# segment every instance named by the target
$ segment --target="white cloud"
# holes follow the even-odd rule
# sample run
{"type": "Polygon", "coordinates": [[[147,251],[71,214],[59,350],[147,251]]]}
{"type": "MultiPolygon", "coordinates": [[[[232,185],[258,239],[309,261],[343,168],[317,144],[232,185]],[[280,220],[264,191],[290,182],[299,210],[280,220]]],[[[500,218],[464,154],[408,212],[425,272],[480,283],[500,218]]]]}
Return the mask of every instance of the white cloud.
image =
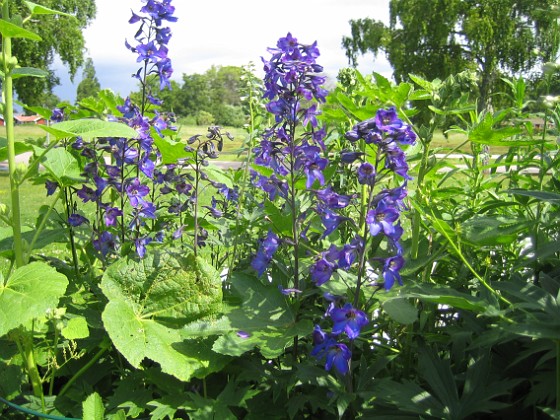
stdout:
{"type": "MultiPolygon", "coordinates": [[[[285,0],[281,2],[267,2],[260,0],[208,0],[202,1],[174,0],[178,22],[169,24],[173,33],[169,46],[174,69],[174,78],[180,80],[182,74],[203,73],[213,65],[245,65],[252,61],[260,70],[261,56],[268,58],[267,47],[274,47],[277,39],[290,32],[302,43],[317,41],[321,56],[318,61],[331,76],[335,77],[340,68],[346,67],[348,63],[341,45],[342,37],[350,33],[349,20],[368,17],[388,22],[388,0],[285,0]]],[[[102,87],[110,88],[126,96],[136,84],[129,79],[130,73],[137,68],[134,55],[124,47],[125,38],[134,45],[134,34],[139,26],[127,24],[132,10],[137,11],[143,4],[137,0],[97,0],[97,18],[84,32],[88,53],[92,58],[102,87]],[[124,75],[116,73],[125,70],[124,75]]],[[[386,60],[380,56],[376,60],[370,55],[361,58],[359,67],[362,72],[376,71],[388,76],[392,72],[386,60]]],[[[65,85],[56,92],[69,91],[69,82],[62,71],[58,73],[65,85]]],[[[75,92],[75,86],[70,86],[70,92],[75,92]]],[[[81,73],[76,79],[80,80],[81,73]]]]}

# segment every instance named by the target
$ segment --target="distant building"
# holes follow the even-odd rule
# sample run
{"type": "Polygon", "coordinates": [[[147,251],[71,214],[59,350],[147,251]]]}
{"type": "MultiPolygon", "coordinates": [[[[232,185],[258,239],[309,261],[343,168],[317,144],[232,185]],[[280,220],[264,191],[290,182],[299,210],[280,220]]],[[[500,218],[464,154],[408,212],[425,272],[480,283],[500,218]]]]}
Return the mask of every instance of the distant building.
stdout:
{"type": "Polygon", "coordinates": [[[28,115],[30,116],[22,115],[15,115],[14,118],[16,124],[34,124],[47,125],[48,121],[48,120],[38,115],[28,115]]]}

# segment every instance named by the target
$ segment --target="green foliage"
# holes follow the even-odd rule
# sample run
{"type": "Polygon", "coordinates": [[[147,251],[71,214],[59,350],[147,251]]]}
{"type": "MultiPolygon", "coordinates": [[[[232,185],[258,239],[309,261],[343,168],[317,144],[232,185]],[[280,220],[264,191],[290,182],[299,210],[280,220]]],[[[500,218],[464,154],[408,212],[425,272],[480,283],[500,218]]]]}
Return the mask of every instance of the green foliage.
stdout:
{"type": "Polygon", "coordinates": [[[39,262],[34,262],[17,269],[5,279],[3,275],[0,275],[0,304],[2,308],[0,320],[0,336],[4,336],[13,329],[23,325],[27,326],[35,318],[44,316],[47,311],[51,311],[56,308],[59,300],[63,295],[68,285],[68,281],[65,276],[57,272],[47,264],[39,262]]]}
{"type": "Polygon", "coordinates": [[[480,75],[479,86],[479,109],[485,109],[494,93],[500,70],[516,73],[534,68],[536,64],[551,61],[558,49],[558,26],[555,14],[547,11],[558,5],[555,0],[542,1],[536,8],[533,1],[494,1],[470,2],[455,0],[444,1],[420,0],[391,0],[390,5],[390,19],[389,26],[369,18],[350,20],[351,36],[343,38],[342,42],[350,61],[355,64],[358,54],[384,52],[392,66],[396,81],[406,81],[410,74],[419,74],[428,79],[444,79],[465,70],[478,70],[480,75]]]}
{"type": "Polygon", "coordinates": [[[185,323],[216,313],[221,307],[221,288],[219,275],[206,263],[201,259],[177,257],[166,253],[153,253],[142,260],[122,259],[110,266],[103,276],[101,287],[109,301],[102,315],[105,328],[116,347],[133,366],[139,368],[145,358],[158,362],[164,372],[173,375],[182,380],[187,381],[193,376],[203,377],[214,369],[214,364],[219,363],[221,359],[211,351],[208,344],[201,340],[184,342],[179,327],[185,323]]]}
{"type": "MultiPolygon", "coordinates": [[[[26,18],[31,13],[41,15],[41,19],[32,19],[26,22],[26,30],[35,33],[39,38],[38,42],[28,39],[14,39],[13,54],[18,57],[20,65],[47,70],[51,68],[56,54],[60,57],[61,61],[66,65],[72,78],[84,61],[85,42],[81,31],[94,19],[96,12],[95,0],[78,1],[72,0],[43,0],[40,4],[19,0],[14,0],[10,2],[10,15],[26,18]]],[[[17,80],[14,84],[19,100],[28,105],[44,105],[52,88],[60,83],[50,70],[48,78],[17,80]]]]}

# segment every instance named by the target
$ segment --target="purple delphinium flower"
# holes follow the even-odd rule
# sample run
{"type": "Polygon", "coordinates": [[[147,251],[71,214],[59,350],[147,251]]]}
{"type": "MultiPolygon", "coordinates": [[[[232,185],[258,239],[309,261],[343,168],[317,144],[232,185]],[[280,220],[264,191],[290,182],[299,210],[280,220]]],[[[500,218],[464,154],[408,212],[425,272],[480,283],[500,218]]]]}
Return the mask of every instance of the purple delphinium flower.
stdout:
{"type": "Polygon", "coordinates": [[[334,263],[328,260],[323,256],[316,261],[311,267],[310,272],[311,280],[318,286],[320,286],[328,281],[331,277],[336,267],[334,263]]]}
{"type": "Polygon", "coordinates": [[[375,236],[382,232],[386,235],[389,236],[393,235],[395,231],[395,227],[394,222],[399,218],[399,212],[393,207],[385,201],[382,200],[378,203],[376,208],[368,211],[366,218],[366,223],[368,224],[371,235],[375,236]]]}
{"type": "Polygon", "coordinates": [[[54,194],[54,193],[58,187],[58,183],[54,181],[47,180],[45,183],[45,185],[47,192],[47,196],[54,194]]]}
{"type": "Polygon", "coordinates": [[[352,196],[344,195],[339,194],[333,191],[331,186],[327,186],[327,187],[321,190],[316,191],[316,195],[319,200],[327,207],[331,209],[341,209],[347,207],[350,203],[353,197],[352,196]]]}
{"type": "Polygon", "coordinates": [[[117,222],[117,218],[123,215],[123,213],[120,208],[112,207],[108,207],[105,211],[104,217],[104,221],[106,226],[116,226],[117,222]]]}
{"type": "Polygon", "coordinates": [[[385,259],[382,276],[384,281],[383,285],[386,290],[390,290],[396,281],[399,285],[403,285],[402,280],[400,275],[400,271],[404,264],[404,259],[401,255],[398,255],[385,259]]]}
{"type": "Polygon", "coordinates": [[[325,366],[325,370],[330,371],[334,365],[337,371],[343,375],[347,373],[349,369],[349,362],[351,358],[351,352],[345,344],[337,342],[332,335],[327,334],[318,326],[316,325],[312,335],[314,347],[310,354],[318,359],[326,358],[325,366]]]}
{"type": "Polygon", "coordinates": [[[273,256],[277,249],[279,245],[279,237],[273,232],[269,230],[267,237],[262,240],[259,248],[256,254],[251,263],[251,267],[257,271],[259,277],[263,274],[266,269],[271,261],[273,256]]]}
{"type": "Polygon", "coordinates": [[[375,184],[376,174],[375,167],[371,164],[367,162],[363,162],[359,167],[357,171],[358,181],[360,184],[373,186],[375,184]]]}
{"type": "Polygon", "coordinates": [[[92,243],[94,248],[101,253],[104,257],[110,252],[115,250],[116,244],[114,237],[109,231],[104,231],[97,235],[96,239],[94,239],[92,243]]]}
{"type": "Polygon", "coordinates": [[[338,335],[344,332],[348,337],[348,338],[352,340],[358,337],[362,329],[368,322],[367,316],[364,312],[353,307],[350,303],[346,303],[342,308],[336,308],[331,311],[330,315],[334,323],[331,334],[338,335]]]}
{"type": "Polygon", "coordinates": [[[80,214],[74,213],[68,217],[68,222],[71,226],[76,227],[77,227],[83,224],[89,223],[89,220],[80,214]]]}
{"type": "Polygon", "coordinates": [[[133,207],[137,207],[141,204],[145,203],[144,197],[149,194],[150,190],[148,186],[142,184],[138,178],[134,178],[127,186],[125,189],[130,201],[130,203],[133,207]]]}

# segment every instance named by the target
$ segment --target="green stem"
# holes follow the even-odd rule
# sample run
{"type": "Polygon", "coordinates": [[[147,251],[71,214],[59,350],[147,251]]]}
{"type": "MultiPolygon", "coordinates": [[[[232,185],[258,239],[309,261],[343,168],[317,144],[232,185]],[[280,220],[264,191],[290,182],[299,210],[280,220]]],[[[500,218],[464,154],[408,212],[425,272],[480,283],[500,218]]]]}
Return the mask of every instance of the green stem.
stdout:
{"type": "Polygon", "coordinates": [[[33,341],[33,334],[20,328],[19,338],[21,341],[21,349],[23,352],[23,357],[25,365],[32,387],[34,395],[42,400],[44,396],[42,387],[42,383],[35,359],[33,341]]]}
{"type": "MultiPolygon", "coordinates": [[[[411,248],[411,258],[416,259],[418,258],[420,235],[421,215],[419,211],[414,211],[412,219],[411,248]]],[[[423,179],[427,171],[430,149],[430,141],[422,141],[423,148],[423,152],[418,174],[416,192],[417,195],[422,194],[423,179]]]]}
{"type": "MultiPolygon", "coordinates": [[[[24,260],[23,243],[21,231],[20,201],[19,190],[19,182],[16,176],[15,145],[14,121],[13,100],[13,82],[10,65],[13,59],[12,54],[12,46],[11,37],[7,36],[2,36],[2,50],[4,81],[3,86],[4,118],[5,118],[6,136],[8,141],[8,145],[7,149],[8,153],[9,175],[10,180],[12,213],[12,221],[14,248],[16,267],[20,267],[24,265],[24,260]]],[[[9,1],[3,1],[2,19],[9,21],[10,17],[9,10],[9,1]]]]}
{"type": "Polygon", "coordinates": [[[59,397],[66,393],[76,380],[80,377],[91,367],[95,364],[110,347],[110,343],[108,339],[104,338],[105,339],[101,342],[99,351],[95,354],[93,358],[89,360],[87,364],[86,364],[75,374],[69,380],[63,387],[57,396],[59,397]]]}

